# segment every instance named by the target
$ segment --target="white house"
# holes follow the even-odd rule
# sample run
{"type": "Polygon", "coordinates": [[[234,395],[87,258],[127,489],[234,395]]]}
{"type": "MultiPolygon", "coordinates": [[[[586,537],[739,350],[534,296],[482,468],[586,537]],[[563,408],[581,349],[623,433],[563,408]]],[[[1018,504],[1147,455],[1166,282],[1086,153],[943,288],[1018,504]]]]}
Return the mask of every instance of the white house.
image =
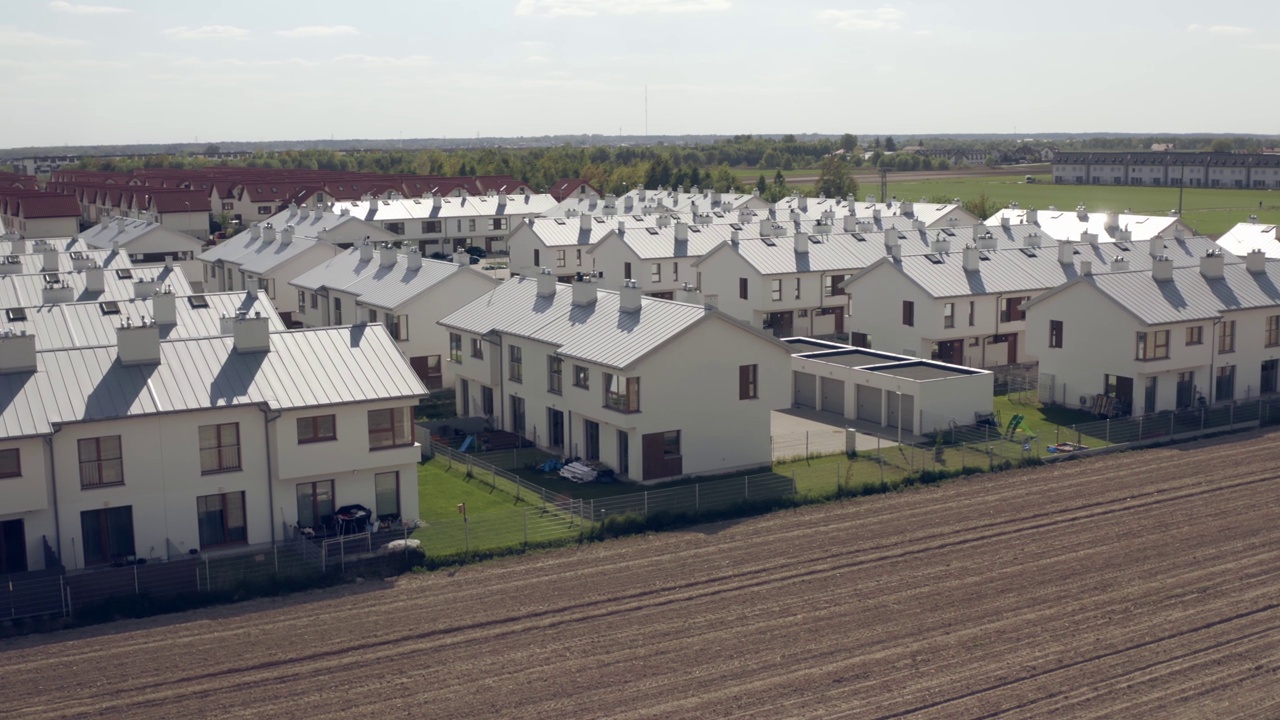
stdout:
{"type": "Polygon", "coordinates": [[[349,208],[344,207],[335,211],[312,208],[307,206],[291,205],[263,221],[263,225],[269,224],[278,230],[292,226],[295,239],[303,238],[327,242],[345,249],[364,241],[377,243],[400,240],[399,236],[385,230],[378,224],[367,222],[350,214],[349,208]]]}
{"type": "Polygon", "coordinates": [[[202,267],[195,257],[203,250],[203,242],[189,234],[175,230],[156,222],[119,216],[112,218],[101,216],[99,223],[80,234],[81,241],[92,247],[103,249],[116,249],[128,255],[134,264],[158,264],[172,258],[189,278],[201,279],[202,267]]]}
{"type": "Polygon", "coordinates": [[[383,323],[430,391],[453,386],[452,366],[442,361],[448,351],[448,335],[437,321],[496,288],[500,281],[472,268],[467,255],[461,254],[452,262],[424,260],[416,247],[403,254],[388,244],[375,251],[371,244],[350,249],[294,279],[291,283],[299,310],[293,317],[307,327],[349,323],[383,323]]]}
{"type": "Polygon", "coordinates": [[[271,225],[255,223],[250,229],[204,251],[197,259],[202,263],[204,286],[207,291],[225,291],[259,289],[266,291],[288,326],[296,322],[293,316],[299,309],[295,294],[287,285],[296,277],[343,252],[337,245],[320,239],[296,237],[293,225],[278,229],[271,225]]]}
{"type": "Polygon", "coordinates": [[[1080,241],[1086,235],[1096,236],[1101,242],[1122,241],[1144,241],[1156,239],[1173,239],[1192,236],[1195,232],[1177,216],[1152,216],[1108,211],[1091,213],[1082,205],[1071,211],[1060,210],[1051,207],[1047,210],[1023,209],[1013,206],[1001,210],[985,221],[987,225],[1007,227],[1011,225],[1026,224],[1038,227],[1047,235],[1057,240],[1080,241]]]}
{"type": "Polygon", "coordinates": [[[24,274],[8,270],[22,265],[10,265],[6,256],[0,263],[0,308],[22,308],[44,305],[75,302],[98,302],[102,303],[148,297],[166,288],[178,296],[192,295],[192,290],[180,268],[163,266],[133,268],[119,265],[113,269],[103,268],[92,260],[71,259],[73,263],[84,263],[71,270],[43,271],[33,274],[24,274]]]}
{"type": "Polygon", "coordinates": [[[1257,223],[1256,218],[1248,222],[1240,223],[1217,239],[1218,244],[1228,252],[1238,256],[1244,256],[1254,250],[1261,250],[1268,259],[1280,259],[1280,225],[1257,223]]]}
{"type": "Polygon", "coordinates": [[[1150,270],[1081,276],[1027,303],[1027,342],[1040,358],[1042,394],[1070,407],[1095,408],[1098,396],[1103,396],[1107,415],[1143,414],[1192,407],[1202,400],[1209,404],[1276,393],[1280,385],[1280,265],[1267,262],[1263,252],[1254,249],[1242,263],[1230,264],[1222,250],[1201,256],[1199,266],[1177,268],[1169,258],[1159,259],[1150,270]]]}
{"type": "Polygon", "coordinates": [[[112,345],[39,350],[36,335],[0,335],[0,392],[11,399],[0,411],[0,515],[6,542],[17,537],[26,552],[5,554],[3,572],[43,569],[46,545],[71,569],[141,558],[156,560],[281,539],[294,527],[333,529],[334,508],[349,504],[367,505],[382,519],[417,517],[416,464],[419,454],[411,429],[412,407],[426,391],[381,326],[270,333],[267,317],[237,318],[230,335],[162,341],[156,323],[120,327],[112,345]]]}
{"type": "Polygon", "coordinates": [[[619,292],[603,290],[588,278],[571,286],[558,283],[548,270],[541,275],[515,277],[441,321],[450,334],[450,359],[457,377],[457,411],[462,417],[486,416],[493,427],[520,435],[551,451],[603,463],[624,477],[645,482],[764,466],[771,462],[771,410],[790,405],[790,348],[700,303],[692,304],[644,297],[636,284],[627,282],[619,292]]]}
{"type": "Polygon", "coordinates": [[[980,219],[964,209],[958,200],[951,203],[936,203],[891,200],[879,203],[872,195],[860,203],[851,196],[846,198],[807,197],[794,193],[774,204],[780,218],[796,211],[807,219],[817,219],[825,217],[838,220],[848,216],[865,219],[877,219],[883,217],[898,217],[917,222],[924,228],[931,229],[971,226],[979,223],[980,219]]]}
{"type": "Polygon", "coordinates": [[[959,248],[942,241],[936,251],[922,255],[903,255],[899,248],[890,247],[891,255],[852,275],[845,283],[850,309],[846,329],[853,334],[851,344],[978,368],[1036,361],[1036,351],[1025,342],[1026,320],[1021,306],[1030,299],[1082,274],[1150,269],[1156,256],[1166,256],[1177,266],[1198,266],[1200,256],[1217,247],[1209,238],[1193,237],[1166,241],[1106,243],[1040,243],[1044,238],[1027,237],[1024,247],[1002,249],[979,242],[976,246],[959,248]]]}
{"type": "Polygon", "coordinates": [[[335,203],[333,210],[340,213],[345,209],[351,215],[380,226],[401,241],[417,243],[423,255],[438,253],[451,255],[454,250],[470,246],[483,248],[488,252],[506,252],[508,238],[523,218],[544,214],[558,203],[548,194],[494,194],[480,196],[446,197],[436,195],[420,198],[371,199],[335,203]]]}

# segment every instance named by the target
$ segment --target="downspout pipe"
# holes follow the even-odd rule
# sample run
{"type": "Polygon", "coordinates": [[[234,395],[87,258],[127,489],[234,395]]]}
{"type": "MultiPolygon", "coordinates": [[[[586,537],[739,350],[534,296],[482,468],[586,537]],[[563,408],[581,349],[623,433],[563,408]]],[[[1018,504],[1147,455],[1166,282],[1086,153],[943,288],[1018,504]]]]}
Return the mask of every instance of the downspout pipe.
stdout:
{"type": "Polygon", "coordinates": [[[264,421],[264,443],[267,471],[267,480],[270,512],[271,541],[274,545],[277,539],[274,495],[274,479],[272,467],[271,438],[270,434],[271,424],[283,414],[272,409],[264,404],[258,404],[258,409],[263,413],[264,421]]]}
{"type": "Polygon", "coordinates": [[[55,524],[55,541],[57,549],[57,556],[65,569],[66,563],[62,559],[63,552],[61,543],[60,516],[58,500],[58,485],[56,479],[55,455],[53,447],[54,437],[63,428],[60,426],[54,426],[51,434],[43,438],[47,451],[48,470],[52,492],[52,501],[55,524]]]}

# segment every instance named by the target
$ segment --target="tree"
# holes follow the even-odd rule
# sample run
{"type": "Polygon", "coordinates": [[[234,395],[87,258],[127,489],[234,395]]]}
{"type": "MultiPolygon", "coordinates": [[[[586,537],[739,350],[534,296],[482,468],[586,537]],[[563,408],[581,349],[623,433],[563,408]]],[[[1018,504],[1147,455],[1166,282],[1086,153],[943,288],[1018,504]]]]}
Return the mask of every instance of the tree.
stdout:
{"type": "Polygon", "coordinates": [[[775,186],[785,186],[787,182],[786,177],[782,171],[778,170],[775,174],[773,182],[775,186]]]}
{"type": "Polygon", "coordinates": [[[841,149],[850,154],[854,152],[857,146],[858,137],[849,133],[844,133],[839,142],[841,149]]]}
{"type": "Polygon", "coordinates": [[[1234,151],[1234,145],[1231,140],[1224,138],[1220,138],[1213,141],[1209,148],[1211,152],[1218,152],[1229,153],[1234,151]]]}
{"type": "Polygon", "coordinates": [[[887,136],[884,141],[884,147],[887,152],[896,152],[897,148],[896,143],[892,136],[887,136]]]}
{"type": "Polygon", "coordinates": [[[836,156],[829,156],[820,164],[820,173],[815,190],[829,198],[840,198],[851,194],[856,195],[858,191],[858,185],[852,174],[848,163],[836,156]]]}
{"type": "Polygon", "coordinates": [[[209,144],[204,148],[203,153],[205,155],[217,155],[220,151],[220,147],[216,144],[209,144]]]}
{"type": "Polygon", "coordinates": [[[762,195],[768,188],[768,184],[765,175],[761,174],[758,178],[756,184],[756,188],[762,195]]]}
{"type": "Polygon", "coordinates": [[[1000,208],[1001,204],[987,196],[985,192],[980,192],[977,196],[964,201],[962,205],[965,210],[969,212],[980,220],[984,220],[995,214],[1000,208]]]}

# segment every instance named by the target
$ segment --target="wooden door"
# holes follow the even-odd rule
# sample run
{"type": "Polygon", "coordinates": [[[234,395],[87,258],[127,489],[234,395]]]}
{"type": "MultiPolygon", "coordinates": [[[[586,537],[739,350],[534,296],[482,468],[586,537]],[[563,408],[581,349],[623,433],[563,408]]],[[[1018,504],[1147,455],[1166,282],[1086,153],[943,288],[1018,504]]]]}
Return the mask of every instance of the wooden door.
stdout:
{"type": "Polygon", "coordinates": [[[1018,335],[1015,333],[1011,333],[1007,335],[1007,346],[1008,350],[1007,363],[1011,365],[1018,363],[1018,335]]]}

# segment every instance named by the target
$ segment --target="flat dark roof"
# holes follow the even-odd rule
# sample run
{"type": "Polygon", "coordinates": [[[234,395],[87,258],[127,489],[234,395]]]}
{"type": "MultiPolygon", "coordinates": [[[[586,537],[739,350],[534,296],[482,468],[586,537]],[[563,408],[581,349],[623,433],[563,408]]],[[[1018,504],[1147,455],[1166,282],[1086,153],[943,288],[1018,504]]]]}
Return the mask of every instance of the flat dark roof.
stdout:
{"type": "Polygon", "coordinates": [[[978,374],[982,371],[936,363],[923,360],[862,368],[879,373],[914,380],[930,380],[978,374]]]}
{"type": "Polygon", "coordinates": [[[798,354],[799,357],[819,360],[854,368],[861,368],[873,365],[881,365],[901,361],[903,356],[873,351],[860,348],[848,348],[798,354]]]}

